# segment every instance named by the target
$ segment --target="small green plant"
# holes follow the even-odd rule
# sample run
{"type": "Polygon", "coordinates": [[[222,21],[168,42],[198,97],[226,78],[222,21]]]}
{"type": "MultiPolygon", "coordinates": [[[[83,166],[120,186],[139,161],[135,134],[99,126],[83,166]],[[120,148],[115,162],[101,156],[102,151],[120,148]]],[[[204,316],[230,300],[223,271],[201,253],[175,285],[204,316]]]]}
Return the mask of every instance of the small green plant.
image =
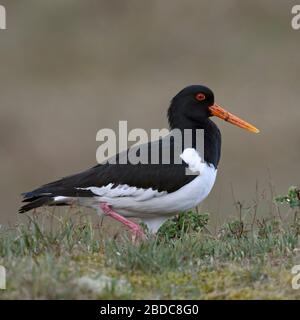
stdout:
{"type": "Polygon", "coordinates": [[[280,221],[274,219],[269,221],[265,220],[267,219],[263,219],[259,220],[259,218],[256,222],[258,229],[258,237],[260,237],[262,239],[266,239],[270,237],[278,236],[283,231],[281,226],[280,221]]]}
{"type": "Polygon", "coordinates": [[[275,201],[282,204],[287,204],[292,208],[300,208],[300,188],[296,186],[291,186],[288,191],[288,194],[284,196],[279,196],[275,198],[275,201]]]}
{"type": "Polygon", "coordinates": [[[184,212],[179,214],[171,219],[165,222],[159,230],[158,235],[164,237],[168,239],[177,239],[181,238],[183,234],[188,233],[197,233],[203,230],[204,227],[208,224],[209,220],[209,213],[198,214],[197,212],[190,211],[184,212]]]}
{"type": "Polygon", "coordinates": [[[243,221],[235,220],[233,221],[228,223],[227,226],[230,232],[233,237],[239,239],[244,236],[245,236],[245,227],[243,221]]]}
{"type": "Polygon", "coordinates": [[[291,224],[291,229],[295,231],[296,236],[300,236],[300,219],[299,215],[300,203],[300,188],[296,186],[291,186],[288,191],[288,194],[284,196],[279,196],[275,198],[275,202],[282,204],[287,204],[290,208],[294,210],[294,217],[292,225],[291,224]]]}

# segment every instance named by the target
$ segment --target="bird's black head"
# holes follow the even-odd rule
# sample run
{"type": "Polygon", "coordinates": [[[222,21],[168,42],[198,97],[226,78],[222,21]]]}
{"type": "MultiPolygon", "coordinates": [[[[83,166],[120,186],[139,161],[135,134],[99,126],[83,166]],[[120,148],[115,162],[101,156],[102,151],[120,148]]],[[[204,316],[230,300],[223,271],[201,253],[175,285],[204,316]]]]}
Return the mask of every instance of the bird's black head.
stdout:
{"type": "Polygon", "coordinates": [[[260,131],[250,124],[228,112],[214,101],[214,94],[209,88],[201,85],[191,85],[183,89],[172,99],[168,114],[169,122],[171,129],[177,128],[181,129],[206,128],[209,121],[209,117],[216,116],[226,121],[252,132],[258,133],[260,131]]]}
{"type": "Polygon", "coordinates": [[[192,143],[195,143],[197,135],[197,129],[204,129],[204,143],[205,147],[204,152],[204,160],[209,163],[214,165],[216,169],[220,158],[221,141],[221,137],[218,127],[209,118],[213,116],[216,116],[224,120],[249,131],[257,133],[259,130],[250,124],[227,111],[219,105],[215,103],[213,92],[207,87],[200,85],[191,85],[180,91],[172,100],[168,112],[168,116],[170,128],[183,130],[188,129],[192,129],[192,143]]]}
{"type": "Polygon", "coordinates": [[[209,109],[210,106],[214,105],[214,95],[212,91],[207,87],[200,85],[192,85],[184,88],[172,99],[168,114],[170,125],[172,128],[177,127],[182,127],[177,122],[186,122],[185,126],[189,124],[186,123],[204,123],[212,115],[209,109]]]}

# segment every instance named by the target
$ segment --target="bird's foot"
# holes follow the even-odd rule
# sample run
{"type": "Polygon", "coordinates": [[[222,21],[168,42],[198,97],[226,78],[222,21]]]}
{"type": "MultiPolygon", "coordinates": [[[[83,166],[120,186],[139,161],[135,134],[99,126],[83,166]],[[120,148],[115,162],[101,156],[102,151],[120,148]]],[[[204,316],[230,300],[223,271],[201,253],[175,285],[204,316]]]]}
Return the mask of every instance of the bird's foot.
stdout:
{"type": "Polygon", "coordinates": [[[106,215],[120,222],[129,228],[129,229],[132,233],[132,236],[133,242],[136,242],[138,238],[139,239],[145,240],[146,238],[145,234],[142,228],[137,224],[131,221],[120,215],[111,209],[111,207],[106,203],[101,203],[100,206],[105,215],[106,215]]]}

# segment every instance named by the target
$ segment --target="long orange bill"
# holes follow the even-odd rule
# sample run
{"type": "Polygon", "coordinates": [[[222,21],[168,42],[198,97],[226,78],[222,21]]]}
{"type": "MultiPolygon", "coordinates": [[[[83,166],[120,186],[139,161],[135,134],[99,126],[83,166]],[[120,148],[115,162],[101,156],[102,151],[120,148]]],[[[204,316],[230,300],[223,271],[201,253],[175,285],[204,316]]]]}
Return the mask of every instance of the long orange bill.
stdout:
{"type": "Polygon", "coordinates": [[[216,104],[213,105],[208,108],[213,116],[216,116],[226,121],[239,127],[247,130],[254,133],[259,133],[259,131],[257,128],[243,120],[232,114],[227,111],[220,106],[216,104]]]}

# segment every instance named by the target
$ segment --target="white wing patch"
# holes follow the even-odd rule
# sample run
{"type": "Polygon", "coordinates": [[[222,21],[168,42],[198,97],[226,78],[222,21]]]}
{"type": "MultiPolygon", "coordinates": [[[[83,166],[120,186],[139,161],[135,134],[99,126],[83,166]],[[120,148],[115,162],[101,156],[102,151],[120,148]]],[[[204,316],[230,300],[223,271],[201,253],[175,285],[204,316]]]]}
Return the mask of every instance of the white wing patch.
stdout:
{"type": "Polygon", "coordinates": [[[199,154],[195,149],[191,148],[186,148],[180,156],[181,159],[187,164],[188,164],[189,168],[192,172],[199,172],[200,175],[206,167],[206,165],[202,160],[199,154]]]}
{"type": "Polygon", "coordinates": [[[58,203],[62,203],[70,200],[71,199],[70,197],[60,196],[56,196],[55,198],[54,196],[54,201],[58,203]]]}
{"type": "Polygon", "coordinates": [[[132,187],[125,184],[114,187],[112,183],[102,187],[95,187],[95,186],[84,188],[75,188],[77,189],[84,190],[88,190],[90,191],[96,196],[112,198],[125,197],[133,197],[135,201],[143,201],[151,199],[155,197],[159,197],[167,193],[168,192],[164,191],[160,192],[151,188],[147,189],[132,187]]]}

